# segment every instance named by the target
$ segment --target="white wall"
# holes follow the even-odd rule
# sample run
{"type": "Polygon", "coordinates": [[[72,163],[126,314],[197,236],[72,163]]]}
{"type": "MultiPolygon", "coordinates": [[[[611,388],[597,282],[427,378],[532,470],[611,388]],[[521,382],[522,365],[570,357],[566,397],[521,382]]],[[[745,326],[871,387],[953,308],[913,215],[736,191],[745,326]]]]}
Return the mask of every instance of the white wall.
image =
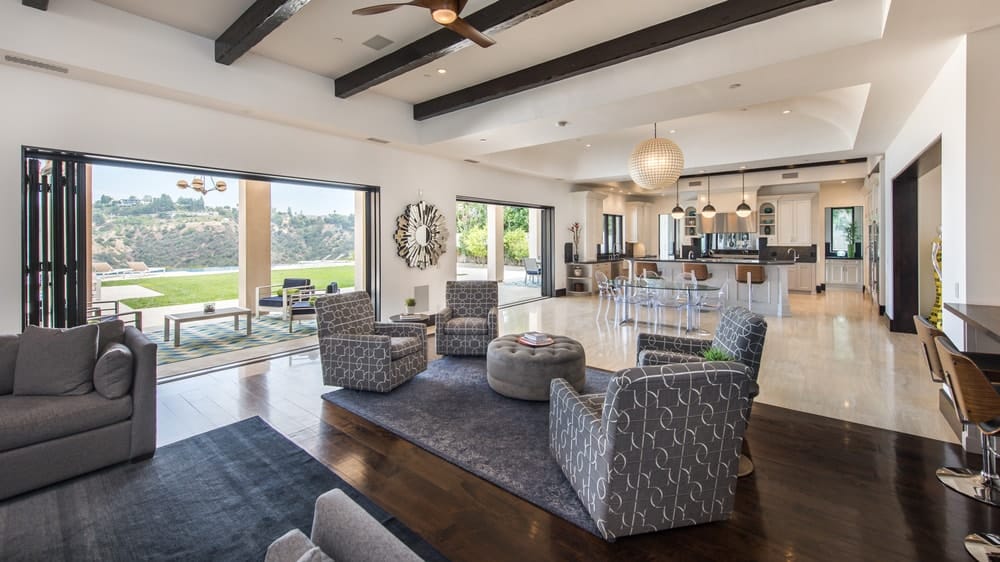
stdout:
{"type": "MultiPolygon", "coordinates": [[[[1000,277],[1000,262],[997,258],[997,242],[1000,238],[1000,221],[997,216],[1000,209],[1000,189],[997,184],[1000,179],[1000,128],[1000,73],[997,68],[1000,55],[1000,26],[968,35],[967,47],[966,182],[965,205],[965,220],[960,224],[965,230],[965,242],[966,302],[985,305],[1000,305],[1000,292],[997,288],[1000,277]]],[[[946,241],[943,259],[947,260],[950,251],[946,241]]],[[[943,201],[950,197],[944,193],[943,201]]]]}
{"type": "MultiPolygon", "coordinates": [[[[966,238],[966,81],[967,40],[962,39],[902,128],[885,152],[885,186],[882,210],[881,232],[885,241],[885,251],[882,256],[886,269],[884,279],[886,312],[891,318],[893,314],[892,180],[911,164],[922,152],[940,138],[942,142],[941,189],[942,193],[943,287],[944,301],[966,302],[966,238]]],[[[946,319],[945,330],[952,339],[962,343],[962,326],[946,319]]]]}
{"type": "MultiPolygon", "coordinates": [[[[432,309],[443,304],[444,281],[455,277],[456,255],[452,244],[436,268],[423,271],[409,268],[394,254],[393,221],[407,203],[415,202],[421,189],[425,200],[440,207],[454,230],[455,198],[460,195],[485,197],[555,206],[555,251],[571,238],[565,226],[575,220],[568,188],[562,183],[516,175],[470,164],[402,151],[392,147],[354,140],[51,75],[0,65],[0,105],[6,109],[0,131],[0,171],[9,204],[0,208],[0,235],[9,242],[0,248],[0,260],[9,265],[0,275],[0,333],[20,330],[19,300],[21,292],[17,265],[20,261],[19,188],[21,146],[26,145],[237,170],[380,186],[382,190],[382,213],[380,229],[383,316],[401,311],[403,298],[411,296],[413,286],[430,284],[432,309]]],[[[565,267],[557,257],[554,275],[557,289],[565,285],[565,267]]]]}
{"type": "MultiPolygon", "coordinates": [[[[862,189],[863,183],[860,179],[842,184],[838,182],[821,184],[818,197],[814,200],[812,220],[812,238],[817,247],[816,278],[818,283],[826,282],[825,275],[826,209],[830,207],[865,206],[865,195],[862,189]]],[[[862,237],[862,256],[866,256],[865,247],[867,232],[868,210],[866,207],[863,217],[855,217],[859,224],[859,233],[862,237]]],[[[863,267],[862,274],[867,276],[866,259],[862,261],[863,267]]]]}

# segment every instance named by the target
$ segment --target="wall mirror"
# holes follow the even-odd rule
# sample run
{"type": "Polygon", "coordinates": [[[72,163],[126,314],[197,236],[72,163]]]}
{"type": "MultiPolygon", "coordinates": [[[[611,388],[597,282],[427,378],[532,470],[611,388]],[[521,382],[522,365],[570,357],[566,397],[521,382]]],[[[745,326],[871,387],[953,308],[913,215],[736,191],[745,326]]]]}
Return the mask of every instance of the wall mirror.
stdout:
{"type": "Polygon", "coordinates": [[[436,265],[440,256],[447,250],[447,234],[444,217],[434,205],[420,200],[420,202],[407,205],[404,211],[397,219],[397,225],[396,232],[394,237],[397,245],[397,254],[406,261],[409,266],[424,269],[429,266],[436,265]]]}

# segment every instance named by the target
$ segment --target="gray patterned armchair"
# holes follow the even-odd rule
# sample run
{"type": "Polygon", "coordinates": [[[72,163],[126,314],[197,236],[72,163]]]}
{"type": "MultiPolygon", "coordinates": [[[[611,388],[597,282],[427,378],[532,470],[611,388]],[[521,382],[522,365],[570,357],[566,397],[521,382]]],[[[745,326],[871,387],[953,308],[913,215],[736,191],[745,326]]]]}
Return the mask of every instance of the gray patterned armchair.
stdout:
{"type": "Polygon", "coordinates": [[[551,384],[550,421],[550,450],[605,539],[611,541],[619,537],[727,519],[733,511],[740,452],[750,404],[750,395],[757,391],[748,367],[737,362],[704,362],[624,369],[612,377],[606,394],[579,395],[565,379],[554,379],[551,384]]]}
{"type": "Polygon", "coordinates": [[[324,384],[365,391],[388,392],[427,369],[426,328],[423,324],[374,322],[374,312],[369,295],[365,291],[320,296],[316,302],[318,336],[324,384]]]}
{"type": "Polygon", "coordinates": [[[637,351],[637,366],[646,366],[705,361],[701,355],[703,351],[713,346],[727,351],[734,360],[750,367],[753,380],[757,380],[764,346],[767,324],[765,319],[743,307],[729,307],[721,313],[718,327],[713,340],[642,333],[638,334],[637,351]]]}
{"type": "Polygon", "coordinates": [[[485,356],[489,342],[498,337],[497,307],[498,303],[498,284],[494,281],[448,281],[446,285],[446,307],[439,312],[436,318],[436,351],[438,355],[485,356]]]}
{"type": "MultiPolygon", "coordinates": [[[[743,307],[731,307],[723,310],[720,315],[720,320],[713,340],[640,333],[637,344],[637,363],[639,367],[704,361],[701,353],[710,347],[714,347],[726,350],[736,361],[749,367],[752,380],[757,383],[767,328],[767,322],[762,316],[755,314],[743,307]]],[[[748,455],[741,456],[739,476],[749,476],[754,470],[754,464],[748,455]]],[[[750,400],[757,396],[756,386],[750,400]]]]}

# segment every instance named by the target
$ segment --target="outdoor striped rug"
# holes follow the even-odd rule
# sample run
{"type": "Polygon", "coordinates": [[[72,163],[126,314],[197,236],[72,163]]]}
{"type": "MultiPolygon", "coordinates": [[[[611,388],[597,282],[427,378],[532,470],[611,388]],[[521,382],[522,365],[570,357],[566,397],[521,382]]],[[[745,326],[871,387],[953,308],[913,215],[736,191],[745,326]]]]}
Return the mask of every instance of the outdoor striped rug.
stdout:
{"type": "Polygon", "coordinates": [[[161,365],[260,346],[304,338],[316,339],[316,320],[305,320],[295,323],[293,332],[289,334],[287,321],[282,321],[279,315],[269,315],[253,320],[252,335],[247,337],[242,317],[240,331],[234,331],[232,318],[222,319],[183,324],[181,328],[181,347],[173,347],[173,332],[169,341],[164,341],[162,327],[144,329],[145,334],[158,345],[158,364],[161,365]]]}

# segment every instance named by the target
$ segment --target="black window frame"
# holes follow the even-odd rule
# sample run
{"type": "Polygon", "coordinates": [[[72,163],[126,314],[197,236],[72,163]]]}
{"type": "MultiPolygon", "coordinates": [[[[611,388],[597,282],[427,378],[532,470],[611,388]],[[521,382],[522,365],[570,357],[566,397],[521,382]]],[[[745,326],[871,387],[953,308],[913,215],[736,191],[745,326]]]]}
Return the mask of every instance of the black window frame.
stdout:
{"type": "Polygon", "coordinates": [[[603,253],[607,254],[624,252],[624,232],[623,215],[610,214],[606,213],[603,216],[603,243],[602,245],[603,253]]]}
{"type": "Polygon", "coordinates": [[[852,206],[839,206],[835,207],[830,207],[830,228],[827,235],[830,242],[829,249],[829,254],[837,257],[839,251],[849,252],[848,248],[838,249],[834,249],[834,231],[836,227],[834,217],[838,211],[842,211],[846,210],[850,212],[851,220],[851,224],[857,224],[857,218],[856,207],[852,206]]]}

